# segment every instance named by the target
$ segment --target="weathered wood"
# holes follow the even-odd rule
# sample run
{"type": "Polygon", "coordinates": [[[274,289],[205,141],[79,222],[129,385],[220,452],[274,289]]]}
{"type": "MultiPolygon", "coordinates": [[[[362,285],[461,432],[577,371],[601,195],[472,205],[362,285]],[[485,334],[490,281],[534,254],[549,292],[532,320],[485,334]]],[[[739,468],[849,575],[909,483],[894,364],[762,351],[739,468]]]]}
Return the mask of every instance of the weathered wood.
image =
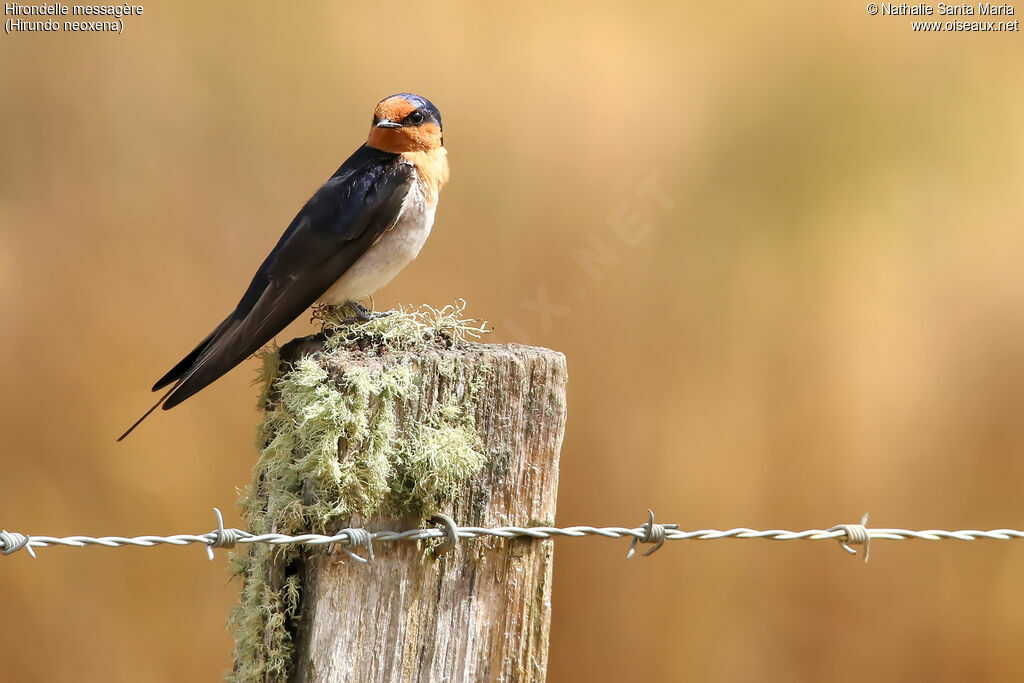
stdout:
{"type": "MultiPolygon", "coordinates": [[[[536,681],[545,679],[551,611],[552,541],[491,539],[460,541],[452,552],[435,555],[435,543],[377,543],[372,564],[349,561],[341,550],[308,549],[284,571],[279,556],[261,571],[276,590],[285,585],[285,574],[299,575],[301,606],[290,627],[293,649],[286,673],[289,680],[305,683],[328,681],[536,681]]],[[[563,354],[523,345],[456,344],[455,348],[427,344],[403,351],[345,349],[320,358],[332,378],[342,388],[356,370],[379,378],[399,367],[413,369],[413,392],[391,406],[399,430],[434,419],[429,416],[468,410],[469,423],[479,438],[475,449],[485,457],[483,467],[425,508],[422,499],[412,509],[401,511],[401,500],[368,515],[347,514],[331,526],[398,530],[427,525],[423,517],[433,511],[449,514],[460,526],[545,525],[554,522],[559,456],[566,414],[565,392],[567,373],[563,354]]],[[[310,350],[308,343],[281,349],[284,362],[310,350]]],[[[339,458],[350,456],[343,443],[339,458]]]]}

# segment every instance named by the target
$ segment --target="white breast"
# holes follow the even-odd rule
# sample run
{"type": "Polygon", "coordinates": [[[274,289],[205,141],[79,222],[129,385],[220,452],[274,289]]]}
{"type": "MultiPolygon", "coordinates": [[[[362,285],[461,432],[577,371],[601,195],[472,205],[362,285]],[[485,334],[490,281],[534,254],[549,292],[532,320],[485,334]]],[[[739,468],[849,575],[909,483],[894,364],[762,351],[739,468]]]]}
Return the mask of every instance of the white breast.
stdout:
{"type": "Polygon", "coordinates": [[[412,186],[403,203],[401,211],[395,225],[381,236],[318,300],[323,303],[337,305],[367,297],[390,282],[404,267],[416,257],[429,235],[434,219],[435,207],[428,205],[418,180],[412,186]]]}

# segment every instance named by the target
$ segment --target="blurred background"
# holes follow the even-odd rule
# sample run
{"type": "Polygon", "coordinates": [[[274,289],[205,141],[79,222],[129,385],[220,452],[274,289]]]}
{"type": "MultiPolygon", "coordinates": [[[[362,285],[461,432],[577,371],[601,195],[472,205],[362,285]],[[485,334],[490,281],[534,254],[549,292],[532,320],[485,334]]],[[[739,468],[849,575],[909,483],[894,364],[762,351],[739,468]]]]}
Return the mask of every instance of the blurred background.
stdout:
{"type": "MultiPolygon", "coordinates": [[[[862,3],[557,3],[545,7],[472,3],[176,3],[147,1],[143,17],[126,17],[124,35],[23,33],[0,36],[0,374],[0,416],[3,432],[0,525],[8,530],[51,535],[162,534],[210,530],[216,504],[238,525],[234,502],[256,459],[254,360],[170,413],[158,413],[123,444],[113,439],[152,403],[147,388],[234,306],[255,269],[302,203],[364,138],[377,100],[410,89],[431,98],[442,109],[452,170],[431,238],[419,259],[376,298],[376,306],[469,301],[469,314],[492,322],[491,340],[540,344],[565,352],[570,366],[569,419],[561,466],[559,524],[640,525],[648,508],[685,528],[817,528],[870,516],[874,526],[981,529],[1024,526],[1024,218],[1024,56],[1019,33],[919,34],[901,17],[868,16],[862,3]]],[[[831,543],[717,542],[669,544],[653,557],[624,561],[628,542],[567,539],[557,543],[549,680],[860,681],[1003,681],[1024,679],[1024,546],[1004,542],[875,544],[867,567],[831,543]]],[[[216,681],[231,665],[226,616],[238,597],[222,552],[211,566],[202,547],[152,549],[52,549],[0,558],[0,655],[9,681],[216,681]]],[[[278,341],[309,331],[305,316],[278,341]]]]}

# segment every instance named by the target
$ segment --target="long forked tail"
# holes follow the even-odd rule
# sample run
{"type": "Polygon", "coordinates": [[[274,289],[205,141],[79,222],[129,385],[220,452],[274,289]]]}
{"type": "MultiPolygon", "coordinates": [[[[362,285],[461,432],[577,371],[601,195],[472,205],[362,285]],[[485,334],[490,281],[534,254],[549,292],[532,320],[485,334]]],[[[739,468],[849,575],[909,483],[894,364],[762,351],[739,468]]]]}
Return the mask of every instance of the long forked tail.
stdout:
{"type": "Polygon", "coordinates": [[[117,442],[121,442],[123,440],[129,435],[150,415],[167,399],[177,386],[176,384],[164,393],[156,403],[131,425],[117,440],[117,442]]]}
{"type": "Polygon", "coordinates": [[[147,411],[118,438],[117,443],[123,440],[130,434],[148,417],[158,408],[162,406],[176,389],[197,370],[203,359],[203,355],[208,349],[217,336],[222,333],[229,323],[230,318],[221,323],[187,355],[152,386],[152,391],[157,391],[170,385],[170,387],[151,408],[147,411]]]}

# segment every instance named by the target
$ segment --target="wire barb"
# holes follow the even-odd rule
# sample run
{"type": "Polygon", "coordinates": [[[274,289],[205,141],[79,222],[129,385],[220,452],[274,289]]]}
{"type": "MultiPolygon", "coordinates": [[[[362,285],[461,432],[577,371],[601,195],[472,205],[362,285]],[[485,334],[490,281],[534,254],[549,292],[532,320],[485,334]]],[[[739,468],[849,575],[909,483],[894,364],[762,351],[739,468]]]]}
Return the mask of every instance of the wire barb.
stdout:
{"type": "Polygon", "coordinates": [[[208,535],[212,537],[207,545],[206,550],[210,561],[214,560],[213,548],[233,548],[244,533],[237,529],[224,529],[222,512],[218,508],[214,507],[213,509],[217,519],[217,528],[208,535]]]}
{"type": "MultiPolygon", "coordinates": [[[[337,535],[342,537],[339,542],[342,550],[350,558],[360,563],[367,564],[374,561],[373,536],[370,532],[363,528],[351,527],[339,531],[337,535]],[[358,548],[365,548],[368,556],[364,558],[348,547],[358,548]]],[[[333,550],[335,543],[330,543],[328,551],[331,552],[333,550]]]]}
{"type": "Polygon", "coordinates": [[[435,556],[439,556],[447,553],[455,549],[459,539],[459,528],[451,517],[442,513],[436,513],[431,517],[430,521],[443,526],[445,534],[445,541],[435,548],[435,556]]]}
{"type": "Polygon", "coordinates": [[[9,555],[23,548],[25,548],[31,557],[36,558],[35,552],[30,544],[30,536],[24,535],[19,533],[2,530],[0,533],[0,555],[9,555]]]}
{"type": "Polygon", "coordinates": [[[869,560],[871,534],[866,527],[869,516],[866,512],[862,517],[860,524],[842,524],[831,527],[828,531],[831,532],[841,531],[844,535],[838,537],[838,541],[842,549],[853,555],[857,555],[858,551],[851,546],[858,545],[864,545],[863,556],[864,564],[869,560]]]}
{"type": "Polygon", "coordinates": [[[630,559],[634,556],[638,543],[655,544],[654,547],[642,553],[642,556],[649,556],[661,548],[667,539],[667,530],[671,529],[675,530],[679,528],[678,524],[655,524],[653,510],[649,509],[649,521],[642,526],[643,532],[641,536],[634,536],[627,554],[626,559],[630,559]]]}

